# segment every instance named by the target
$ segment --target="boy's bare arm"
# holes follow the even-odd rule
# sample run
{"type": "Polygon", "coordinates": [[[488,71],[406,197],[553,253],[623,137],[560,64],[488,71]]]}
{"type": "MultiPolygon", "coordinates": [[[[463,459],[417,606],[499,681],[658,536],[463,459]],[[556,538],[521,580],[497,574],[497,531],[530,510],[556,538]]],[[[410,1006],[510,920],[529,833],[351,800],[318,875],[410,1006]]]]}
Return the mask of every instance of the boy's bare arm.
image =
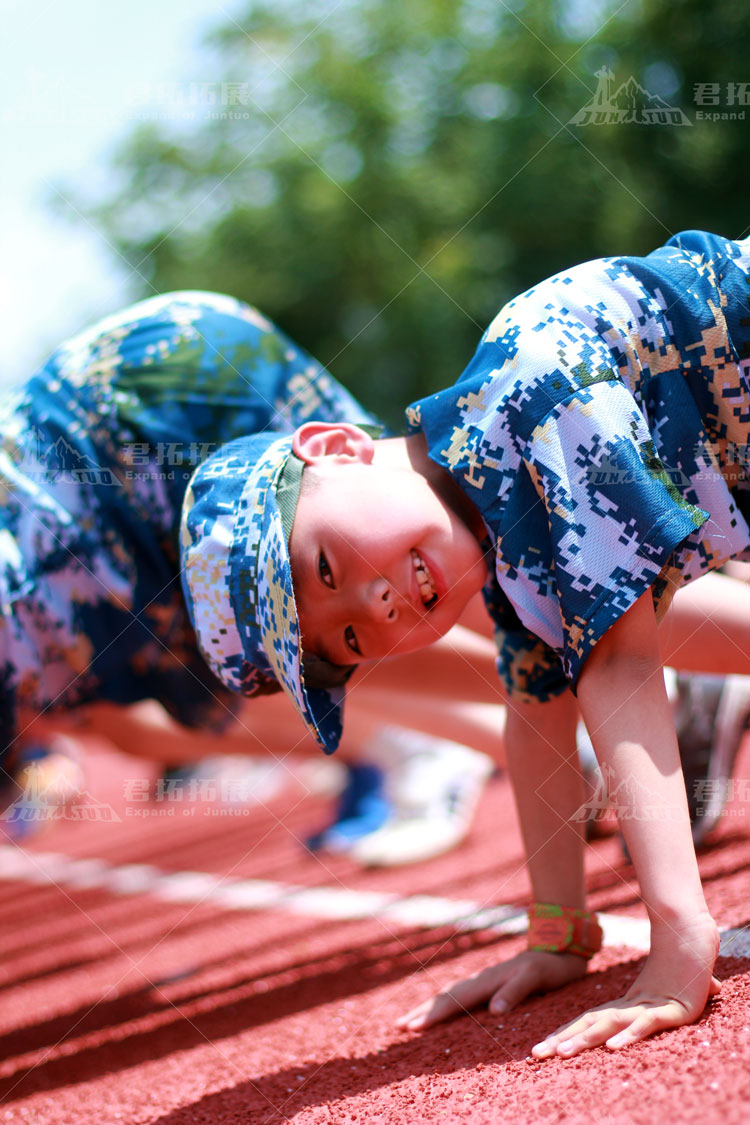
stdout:
{"type": "MultiPolygon", "coordinates": [[[[659,663],[655,621],[650,595],[645,596],[610,630],[589,659],[577,694],[610,786],[615,790],[622,823],[652,922],[652,950],[639,977],[624,998],[583,1014],[533,1049],[535,1057],[572,1056],[594,1045],[624,1046],[662,1029],[694,1021],[702,1012],[707,996],[719,990],[712,973],[719,938],[703,899],[692,842],[676,739],[659,663]]],[[[510,708],[505,736],[535,901],[583,906],[583,842],[569,819],[582,800],[575,776],[574,703],[566,696],[550,704],[510,708]]],[[[428,1001],[399,1021],[404,1028],[423,1028],[490,1000],[491,1011],[501,1013],[535,991],[554,988],[584,974],[587,963],[575,954],[527,953],[482,971],[428,1001]]]]}
{"type": "Polygon", "coordinates": [[[652,599],[648,592],[613,626],[592,652],[579,682],[578,698],[630,851],[651,923],[651,951],[641,973],[624,998],[584,1014],[534,1048],[534,1056],[544,1058],[557,1053],[569,1057],[589,1047],[604,1044],[617,1049],[660,1030],[692,1022],[702,1013],[707,997],[719,990],[711,973],[718,948],[718,933],[705,905],[694,851],[674,725],[664,686],[652,599]]]}
{"type": "Polygon", "coordinates": [[[577,708],[570,691],[548,703],[514,703],[508,707],[506,734],[508,762],[534,900],[582,909],[585,900],[583,823],[573,817],[584,802],[584,792],[576,745],[577,708]]]}
{"type": "MultiPolygon", "coordinates": [[[[584,798],[575,740],[576,704],[569,692],[545,704],[514,704],[507,709],[506,747],[535,901],[578,907],[585,903],[582,824],[573,818],[584,798]]],[[[398,1021],[400,1026],[414,1030],[424,1028],[490,1001],[490,1010],[499,1015],[513,1007],[535,991],[555,989],[585,974],[587,961],[575,954],[556,954],[540,952],[524,952],[457,983],[416,1008],[398,1021]]]]}
{"type": "MultiPolygon", "coordinates": [[[[164,766],[181,766],[214,756],[234,753],[251,755],[270,754],[278,758],[290,751],[320,755],[318,744],[306,731],[286,697],[282,693],[242,706],[236,719],[221,734],[209,729],[184,727],[169,715],[157,700],[145,700],[126,706],[96,702],[81,712],[77,727],[71,731],[100,737],[127,754],[157,762],[164,766]]],[[[48,721],[53,730],[57,716],[53,714],[48,721]]]]}

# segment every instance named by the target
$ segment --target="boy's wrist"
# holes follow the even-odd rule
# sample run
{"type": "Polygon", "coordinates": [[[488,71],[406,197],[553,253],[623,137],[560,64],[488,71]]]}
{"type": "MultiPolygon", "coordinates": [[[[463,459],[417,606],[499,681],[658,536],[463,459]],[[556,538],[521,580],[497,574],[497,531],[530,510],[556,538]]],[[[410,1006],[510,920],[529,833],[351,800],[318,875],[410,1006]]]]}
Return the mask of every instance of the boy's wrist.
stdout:
{"type": "Polygon", "coordinates": [[[601,949],[603,934],[596,915],[582,909],[575,909],[551,903],[535,903],[529,909],[528,949],[532,951],[562,953],[566,951],[588,959],[601,949]]]}
{"type": "Polygon", "coordinates": [[[679,935],[693,929],[710,928],[714,923],[705,902],[690,904],[685,903],[664,905],[657,907],[647,907],[648,911],[652,936],[660,934],[671,935],[679,935]]]}

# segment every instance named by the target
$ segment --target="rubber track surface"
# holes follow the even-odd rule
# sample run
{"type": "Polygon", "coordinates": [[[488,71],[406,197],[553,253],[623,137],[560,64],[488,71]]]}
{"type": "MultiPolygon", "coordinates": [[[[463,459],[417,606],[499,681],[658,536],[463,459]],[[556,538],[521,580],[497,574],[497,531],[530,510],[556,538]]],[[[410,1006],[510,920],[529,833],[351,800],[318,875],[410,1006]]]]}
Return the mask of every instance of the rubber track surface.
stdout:
{"type": "MultiPolygon", "coordinates": [[[[448,982],[523,948],[522,935],[393,918],[382,912],[354,919],[325,916],[278,893],[279,887],[331,889],[314,899],[346,903],[348,891],[373,894],[375,903],[419,896],[489,905],[526,903],[528,891],[509,785],[502,777],[487,788],[470,840],[451,855],[403,870],[362,872],[344,857],[313,858],[299,842],[326,816],[326,803],[293,781],[267,804],[223,814],[215,805],[125,800],[125,785],[145,773],[140,763],[100,751],[91,753],[89,812],[81,824],[61,819],[24,849],[31,863],[51,854],[63,858],[57,880],[39,871],[24,879],[0,847],[0,988],[0,1121],[49,1125],[256,1123],[403,1125],[437,1122],[503,1123],[558,1122],[615,1125],[663,1120],[704,1125],[744,1123],[750,1098],[750,962],[743,956],[718,960],[723,989],[698,1024],[663,1034],[616,1055],[599,1049],[572,1060],[527,1062],[529,1047],[580,1010],[619,994],[635,976],[644,954],[635,947],[609,945],[593,961],[587,978],[553,995],[534,998],[499,1023],[484,1010],[417,1036],[393,1029],[395,1017],[448,982]],[[273,883],[272,907],[229,905],[215,894],[165,897],[147,890],[152,869],[160,873],[199,872],[218,877],[195,886],[273,883]],[[65,857],[101,863],[73,867],[78,877],[65,879],[65,857]]],[[[721,927],[742,930],[749,921],[750,802],[741,799],[750,787],[750,748],[746,743],[738,765],[735,795],[715,839],[700,858],[710,907],[721,927]]],[[[588,858],[590,900],[595,909],[633,920],[645,918],[631,871],[614,836],[591,845],[588,858]]]]}

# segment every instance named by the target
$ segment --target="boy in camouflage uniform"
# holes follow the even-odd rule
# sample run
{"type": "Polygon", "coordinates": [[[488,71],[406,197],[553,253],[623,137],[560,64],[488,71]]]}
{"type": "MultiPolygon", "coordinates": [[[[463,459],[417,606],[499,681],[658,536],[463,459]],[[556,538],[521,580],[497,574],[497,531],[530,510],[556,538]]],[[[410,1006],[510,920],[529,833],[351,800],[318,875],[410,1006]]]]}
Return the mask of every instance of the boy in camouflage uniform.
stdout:
{"type": "MultiPolygon", "coordinates": [[[[563,272],[513,300],[495,319],[459,382],[407,409],[408,437],[376,441],[357,425],[308,422],[291,436],[209,459],[194,475],[183,509],[184,584],[203,650],[219,678],[235,684],[246,664],[281,682],[309,728],[329,752],[340,738],[344,675],[350,666],[408,652],[445,633],[481,587],[496,631],[500,671],[509,692],[506,749],[522,826],[533,890],[528,951],[458,985],[403,1018],[403,1027],[421,1028],[486,1000],[498,1015],[534,992],[579,978],[602,939],[596,919],[584,910],[583,837],[573,815],[583,801],[575,746],[576,696],[602,766],[619,798],[618,812],[651,922],[653,948],[627,996],[585,1014],[534,1048],[535,1057],[570,1056],[599,1043],[619,1048],[660,1030],[695,1020],[719,986],[712,974],[719,939],[700,886],[672,716],[664,689],[658,625],[675,590],[750,548],[746,451],[750,448],[749,305],[750,244],[689,231],[645,258],[610,258],[563,272]],[[217,595],[210,611],[202,612],[210,589],[217,595]]],[[[707,672],[750,671],[748,615],[736,613],[733,648],[711,632],[711,619],[682,645],[684,659],[707,672]]]]}

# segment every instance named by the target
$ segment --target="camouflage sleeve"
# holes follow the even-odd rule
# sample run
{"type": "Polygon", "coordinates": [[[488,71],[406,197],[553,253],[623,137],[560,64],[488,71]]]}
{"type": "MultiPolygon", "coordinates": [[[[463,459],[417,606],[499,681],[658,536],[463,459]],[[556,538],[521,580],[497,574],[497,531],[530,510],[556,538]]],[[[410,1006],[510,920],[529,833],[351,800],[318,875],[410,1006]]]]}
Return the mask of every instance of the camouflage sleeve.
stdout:
{"type": "Polygon", "coordinates": [[[618,381],[605,381],[581,388],[549,413],[533,431],[524,459],[546,513],[551,574],[562,624],[563,666],[573,689],[593,646],[657,579],[675,549],[709,518],[707,513],[690,501],[689,480],[670,472],[658,455],[646,420],[629,390],[618,381]]]}
{"type": "Polygon", "coordinates": [[[494,627],[494,637],[498,652],[497,664],[498,672],[510,697],[516,700],[546,702],[561,694],[568,686],[560,656],[540,638],[523,626],[512,606],[493,577],[486,585],[483,591],[484,600],[494,627]]]}

